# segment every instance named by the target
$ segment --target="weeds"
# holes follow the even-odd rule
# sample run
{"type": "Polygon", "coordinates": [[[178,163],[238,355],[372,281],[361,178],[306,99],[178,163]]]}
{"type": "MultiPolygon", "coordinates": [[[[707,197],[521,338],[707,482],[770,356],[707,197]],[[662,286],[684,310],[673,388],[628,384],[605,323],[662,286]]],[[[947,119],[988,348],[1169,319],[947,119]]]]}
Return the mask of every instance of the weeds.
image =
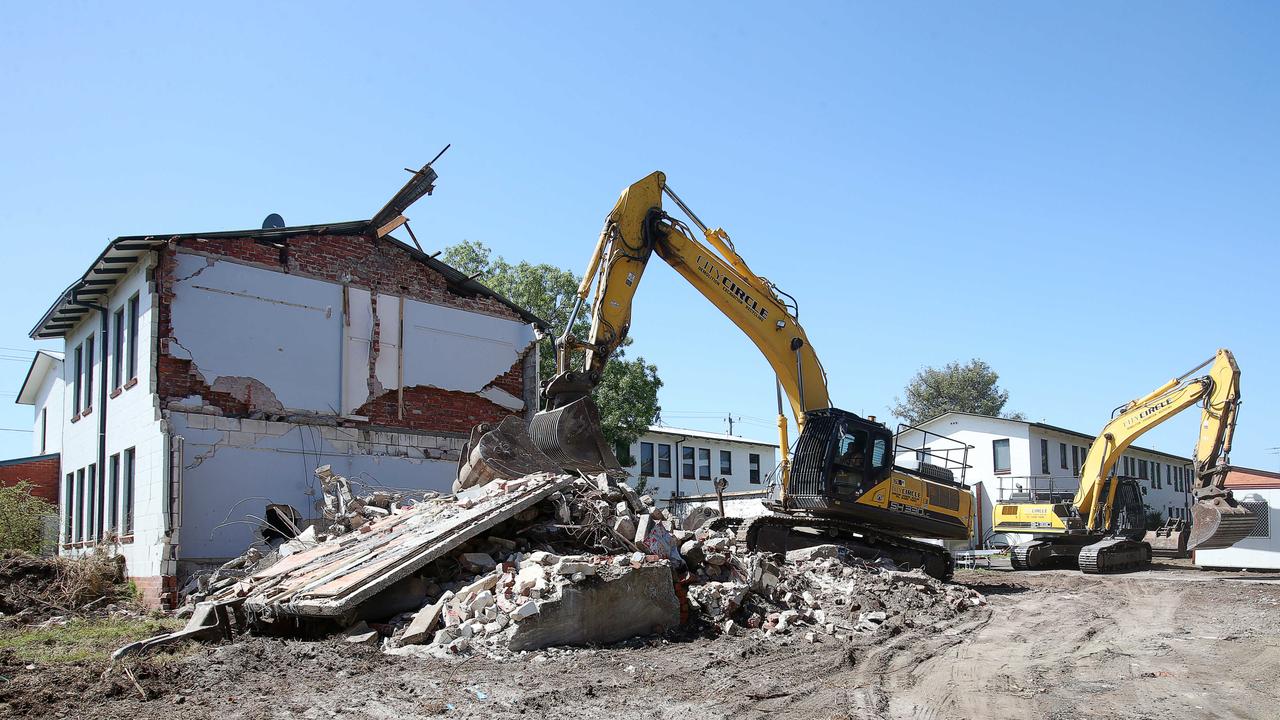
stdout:
{"type": "Polygon", "coordinates": [[[64,625],[53,625],[49,627],[16,627],[0,628],[0,652],[11,650],[16,658],[24,662],[42,664],[63,664],[90,661],[106,661],[114,650],[123,644],[179,629],[184,621],[166,618],[142,617],[115,617],[71,619],[64,625]]]}

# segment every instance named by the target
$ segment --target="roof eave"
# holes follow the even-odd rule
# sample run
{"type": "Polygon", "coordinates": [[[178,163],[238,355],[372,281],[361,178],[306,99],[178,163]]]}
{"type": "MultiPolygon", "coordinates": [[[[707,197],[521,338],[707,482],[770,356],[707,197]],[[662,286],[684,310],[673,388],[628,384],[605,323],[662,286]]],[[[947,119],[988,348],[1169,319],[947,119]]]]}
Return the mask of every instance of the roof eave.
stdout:
{"type": "MultiPolygon", "coordinates": [[[[143,256],[168,242],[191,239],[225,239],[229,238],[280,239],[301,235],[328,234],[368,235],[371,219],[290,227],[118,237],[110,242],[82,275],[62,292],[29,333],[31,339],[49,339],[62,337],[81,320],[88,310],[83,308],[78,312],[66,310],[77,294],[84,294],[100,300],[112,291],[115,285],[113,281],[125,276],[143,256]],[[60,314],[69,315],[65,318],[55,317],[60,314]]],[[[434,257],[388,234],[383,239],[388,240],[443,276],[449,284],[460,292],[483,295],[495,299],[527,322],[544,331],[550,330],[547,322],[479,282],[434,257]]]]}

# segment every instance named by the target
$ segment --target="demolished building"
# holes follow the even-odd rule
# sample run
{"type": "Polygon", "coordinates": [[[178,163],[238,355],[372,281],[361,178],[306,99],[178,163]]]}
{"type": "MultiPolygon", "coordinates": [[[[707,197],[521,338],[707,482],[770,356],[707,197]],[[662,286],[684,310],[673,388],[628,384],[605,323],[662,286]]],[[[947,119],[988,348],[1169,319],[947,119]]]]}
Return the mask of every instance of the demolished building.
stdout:
{"type": "Polygon", "coordinates": [[[125,557],[128,573],[151,604],[172,604],[181,578],[239,555],[258,538],[269,509],[304,524],[321,516],[317,465],[326,464],[366,489],[414,493],[450,490],[458,455],[473,425],[534,412],[537,402],[536,335],[543,321],[420,249],[385,234],[388,227],[404,223],[392,208],[371,220],[254,230],[119,237],[110,243],[84,273],[62,292],[29,334],[35,339],[62,339],[66,392],[60,397],[62,424],[60,551],[72,555],[104,547],[125,557]]]}

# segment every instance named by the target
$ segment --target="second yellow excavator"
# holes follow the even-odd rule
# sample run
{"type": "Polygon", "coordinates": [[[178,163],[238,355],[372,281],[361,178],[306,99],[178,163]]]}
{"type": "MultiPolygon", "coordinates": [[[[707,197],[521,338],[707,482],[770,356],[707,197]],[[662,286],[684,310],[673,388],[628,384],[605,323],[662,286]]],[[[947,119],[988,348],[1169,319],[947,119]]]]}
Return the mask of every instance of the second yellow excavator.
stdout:
{"type": "Polygon", "coordinates": [[[1139,483],[1132,478],[1117,476],[1116,469],[1123,454],[1139,436],[1195,404],[1202,403],[1200,431],[1194,455],[1192,525],[1187,549],[1224,549],[1247,536],[1256,521],[1248,509],[1238,504],[1224,486],[1240,399],[1240,372],[1232,352],[1221,348],[1213,357],[1179,377],[1171,379],[1153,391],[1116,409],[1111,419],[1091,445],[1082,469],[1080,486],[1072,502],[999,503],[994,508],[993,528],[995,532],[1032,534],[1034,539],[1011,547],[1012,567],[1022,570],[1073,562],[1086,574],[1130,570],[1145,564],[1151,557],[1152,547],[1144,541],[1145,515],[1139,483]],[[1194,375],[1208,365],[1210,370],[1202,376],[1194,375]]]}
{"type": "MultiPolygon", "coordinates": [[[[575,339],[568,329],[557,341],[557,374],[544,386],[545,409],[533,418],[528,431],[535,445],[561,467],[590,472],[621,470],[601,431],[599,412],[589,394],[601,381],[606,363],[625,339],[630,328],[633,299],[651,256],[659,256],[747,335],[767,359],[777,378],[780,445],[779,493],[770,506],[775,513],[751,520],[739,532],[749,548],[760,545],[777,550],[823,538],[839,537],[856,552],[887,557],[939,577],[950,577],[953,559],[942,546],[918,539],[968,539],[971,525],[971,495],[955,475],[964,463],[920,449],[897,449],[894,435],[883,423],[832,407],[824,370],[797,319],[795,300],[749,268],[723,229],[707,228],[668,186],[664,175],[657,171],[625,189],[605,222],[577,294],[574,318],[590,297],[592,314],[589,336],[575,339]],[[783,393],[801,430],[793,456],[789,456],[787,420],[783,412],[783,393]],[[705,244],[682,221],[663,211],[663,196],[673,201],[702,233],[705,244]]],[[[511,456],[496,457],[515,444],[498,437],[473,433],[472,467],[487,459],[513,465],[511,456]]]]}

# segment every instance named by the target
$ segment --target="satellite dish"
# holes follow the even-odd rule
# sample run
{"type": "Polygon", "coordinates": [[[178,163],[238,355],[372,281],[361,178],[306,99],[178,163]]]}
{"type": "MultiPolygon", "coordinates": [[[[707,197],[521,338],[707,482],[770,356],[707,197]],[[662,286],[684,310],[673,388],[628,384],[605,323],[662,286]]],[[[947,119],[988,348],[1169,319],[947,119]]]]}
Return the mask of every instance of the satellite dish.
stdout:
{"type": "Polygon", "coordinates": [[[281,215],[275,213],[270,213],[264,220],[262,224],[262,229],[267,229],[282,228],[286,227],[285,223],[281,215]]]}

